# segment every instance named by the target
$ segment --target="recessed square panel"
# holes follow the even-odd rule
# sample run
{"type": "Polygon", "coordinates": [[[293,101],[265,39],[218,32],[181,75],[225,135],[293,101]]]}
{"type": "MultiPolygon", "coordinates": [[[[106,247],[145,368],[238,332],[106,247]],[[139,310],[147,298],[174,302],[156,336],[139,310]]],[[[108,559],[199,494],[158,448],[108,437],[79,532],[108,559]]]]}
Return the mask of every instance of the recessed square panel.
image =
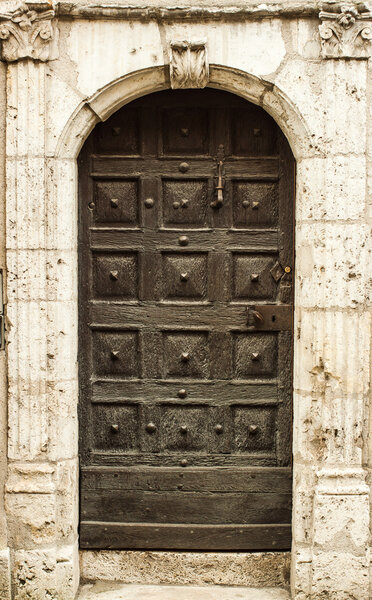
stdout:
{"type": "Polygon", "coordinates": [[[127,453],[136,451],[138,448],[138,426],[139,422],[138,411],[138,406],[134,405],[112,404],[92,404],[93,413],[92,434],[93,449],[127,453]]]}
{"type": "Polygon", "coordinates": [[[277,291],[277,284],[274,280],[270,272],[277,260],[277,256],[243,253],[233,253],[233,299],[242,300],[262,299],[263,300],[275,300],[277,291]]]}
{"type": "Polygon", "coordinates": [[[234,432],[233,441],[234,451],[238,453],[255,452],[266,452],[275,450],[275,439],[276,425],[275,421],[276,415],[276,407],[268,406],[251,407],[243,406],[235,406],[233,409],[233,422],[234,432]]]}
{"type": "Polygon", "coordinates": [[[248,181],[235,181],[233,184],[233,222],[235,227],[255,227],[259,226],[274,227],[278,225],[278,208],[279,204],[278,189],[277,183],[258,182],[248,181]]]}
{"type": "Polygon", "coordinates": [[[207,271],[208,257],[207,253],[164,253],[162,257],[163,269],[163,298],[170,300],[193,300],[200,301],[206,299],[207,293],[207,271]]]}
{"type": "Polygon", "coordinates": [[[234,378],[239,379],[258,378],[263,376],[268,377],[275,377],[277,373],[278,351],[278,343],[277,334],[271,333],[242,333],[233,333],[234,348],[233,352],[234,378]]]}
{"type": "Polygon", "coordinates": [[[237,108],[232,111],[232,150],[234,155],[239,156],[268,156],[277,154],[277,126],[271,117],[261,108],[252,104],[247,103],[245,108],[237,108]]]}
{"type": "Polygon", "coordinates": [[[162,449],[175,452],[200,451],[207,451],[208,441],[208,407],[204,406],[182,405],[183,406],[170,405],[162,407],[160,431],[161,445],[162,449]]]}
{"type": "Polygon", "coordinates": [[[114,298],[118,300],[133,300],[138,298],[138,258],[137,253],[113,253],[93,252],[93,285],[95,297],[102,298],[114,298]]]}
{"type": "Polygon", "coordinates": [[[205,379],[209,377],[209,357],[208,332],[191,332],[186,330],[174,332],[163,331],[163,338],[164,366],[164,373],[165,377],[205,379]]]}
{"type": "Polygon", "coordinates": [[[99,331],[97,330],[93,332],[93,368],[95,375],[110,376],[118,376],[128,378],[135,378],[139,377],[138,331],[99,331]]]}
{"type": "Polygon", "coordinates": [[[140,153],[140,140],[139,113],[138,109],[129,107],[115,113],[106,121],[97,125],[94,130],[95,146],[95,151],[99,153],[106,153],[124,155],[135,155],[140,153]]]}
{"type": "Polygon", "coordinates": [[[163,222],[164,226],[177,226],[181,225],[184,227],[192,226],[203,227],[207,225],[208,203],[208,184],[207,180],[188,179],[190,180],[163,180],[163,222]]]}
{"type": "Polygon", "coordinates": [[[122,180],[113,180],[95,181],[94,198],[94,215],[96,223],[117,223],[132,226],[138,224],[138,183],[137,179],[124,179],[122,180]]]}
{"type": "Polygon", "coordinates": [[[209,116],[208,111],[198,108],[178,108],[174,109],[168,108],[163,110],[162,117],[163,145],[163,154],[178,154],[188,156],[194,154],[204,154],[208,153],[208,144],[209,116]]]}

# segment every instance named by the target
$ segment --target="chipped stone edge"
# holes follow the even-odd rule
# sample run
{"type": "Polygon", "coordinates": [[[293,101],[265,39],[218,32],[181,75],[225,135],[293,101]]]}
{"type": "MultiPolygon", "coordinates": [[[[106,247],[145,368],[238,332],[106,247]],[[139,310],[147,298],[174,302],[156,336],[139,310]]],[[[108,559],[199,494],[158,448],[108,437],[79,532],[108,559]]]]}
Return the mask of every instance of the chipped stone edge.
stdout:
{"type": "Polygon", "coordinates": [[[317,17],[323,5],[322,1],[310,2],[312,1],[290,3],[285,0],[267,3],[259,2],[246,6],[240,6],[232,5],[212,7],[202,6],[172,6],[164,7],[128,5],[126,2],[103,6],[95,3],[80,6],[70,0],[62,0],[55,5],[56,13],[59,18],[68,19],[123,19],[127,18],[144,21],[151,20],[165,20],[185,19],[189,21],[202,18],[212,20],[228,19],[233,20],[265,18],[276,17],[317,17]]]}

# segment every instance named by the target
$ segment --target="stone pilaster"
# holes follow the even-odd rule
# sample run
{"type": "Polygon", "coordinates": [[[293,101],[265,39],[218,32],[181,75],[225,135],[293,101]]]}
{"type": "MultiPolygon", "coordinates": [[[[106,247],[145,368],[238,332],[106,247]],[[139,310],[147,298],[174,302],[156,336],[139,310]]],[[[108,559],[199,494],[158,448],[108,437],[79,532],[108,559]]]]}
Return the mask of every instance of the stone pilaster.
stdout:
{"type": "Polygon", "coordinates": [[[301,584],[294,590],[294,598],[320,598],[369,600],[369,488],[366,483],[365,446],[368,433],[368,395],[370,350],[371,326],[367,307],[368,265],[368,229],[365,217],[366,205],[365,177],[366,163],[366,61],[327,61],[327,76],[323,94],[326,113],[324,137],[324,157],[301,160],[298,165],[298,176],[302,187],[298,190],[297,221],[296,344],[302,344],[295,366],[295,481],[296,489],[294,525],[295,580],[301,584]],[[306,497],[308,489],[314,491],[306,497]]]}
{"type": "Polygon", "coordinates": [[[77,379],[76,356],[76,238],[74,230],[63,236],[62,227],[56,226],[57,219],[63,219],[67,206],[61,207],[58,214],[54,181],[59,176],[68,193],[74,167],[73,163],[63,164],[48,157],[46,146],[48,119],[47,111],[48,97],[47,80],[50,76],[47,60],[55,57],[55,47],[51,45],[57,36],[52,11],[43,11],[40,3],[33,7],[29,3],[2,24],[2,58],[8,60],[7,119],[7,231],[8,315],[9,321],[8,348],[9,440],[8,451],[10,463],[6,491],[6,503],[9,542],[13,555],[12,577],[15,600],[27,597],[40,600],[52,597],[69,600],[74,597],[77,584],[77,464],[76,417],[77,379]],[[11,45],[11,35],[17,40],[18,46],[11,45]],[[7,26],[10,33],[6,39],[4,31],[7,26]]]}

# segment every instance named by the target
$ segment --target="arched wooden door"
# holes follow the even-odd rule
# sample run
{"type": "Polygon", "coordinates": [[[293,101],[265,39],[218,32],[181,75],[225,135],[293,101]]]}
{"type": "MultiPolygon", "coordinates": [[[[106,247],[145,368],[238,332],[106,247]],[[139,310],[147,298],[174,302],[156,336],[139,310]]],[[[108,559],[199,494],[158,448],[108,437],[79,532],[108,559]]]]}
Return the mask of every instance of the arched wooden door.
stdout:
{"type": "Polygon", "coordinates": [[[82,548],[124,548],[236,550],[289,549],[291,538],[291,450],[294,160],[286,140],[271,117],[260,108],[228,93],[210,89],[194,91],[163,91],[134,101],[93,130],[79,157],[80,197],[79,236],[79,339],[81,503],[80,539],[82,548]]]}

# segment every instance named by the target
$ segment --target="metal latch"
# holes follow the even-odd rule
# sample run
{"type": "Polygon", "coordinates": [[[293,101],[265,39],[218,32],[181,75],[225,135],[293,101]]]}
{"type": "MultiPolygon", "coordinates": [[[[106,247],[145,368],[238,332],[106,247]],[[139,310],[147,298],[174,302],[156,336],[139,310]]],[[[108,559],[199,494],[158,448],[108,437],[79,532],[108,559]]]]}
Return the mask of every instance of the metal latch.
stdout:
{"type": "Polygon", "coordinates": [[[217,173],[216,184],[215,188],[216,198],[211,202],[210,206],[213,208],[220,208],[223,204],[224,201],[223,194],[225,184],[225,180],[223,176],[224,162],[224,157],[225,157],[223,144],[219,145],[216,159],[217,167],[217,173]]]}
{"type": "Polygon", "coordinates": [[[248,329],[255,330],[264,330],[275,331],[292,330],[293,326],[293,305],[267,305],[256,305],[247,307],[247,321],[248,329]]]}
{"type": "Polygon", "coordinates": [[[3,275],[3,271],[4,270],[0,269],[0,350],[4,350],[5,346],[5,315],[4,298],[3,275]]]}

